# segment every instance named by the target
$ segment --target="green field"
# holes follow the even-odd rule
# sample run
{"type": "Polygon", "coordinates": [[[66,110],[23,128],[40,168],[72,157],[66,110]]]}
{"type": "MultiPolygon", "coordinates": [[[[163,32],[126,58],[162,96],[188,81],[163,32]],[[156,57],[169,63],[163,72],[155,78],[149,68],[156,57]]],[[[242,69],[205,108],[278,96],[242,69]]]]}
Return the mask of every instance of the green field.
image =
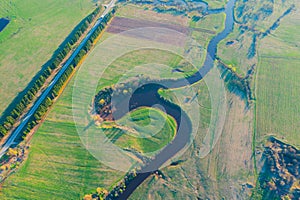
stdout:
{"type": "MultiPolygon", "coordinates": [[[[299,79],[300,70],[299,65],[300,64],[299,55],[300,50],[299,45],[300,38],[294,28],[299,26],[299,18],[300,16],[298,12],[294,12],[283,19],[281,25],[274,33],[274,34],[262,42],[259,46],[259,63],[257,75],[257,82],[256,86],[257,92],[257,125],[258,143],[268,135],[274,135],[292,145],[299,147],[299,143],[300,139],[299,135],[300,129],[300,105],[299,101],[300,97],[299,92],[300,88],[299,79]]],[[[300,6],[298,2],[296,6],[300,6]]]]}
{"type": "MultiPolygon", "coordinates": [[[[118,58],[110,65],[107,68],[103,73],[99,81],[98,90],[99,90],[106,86],[109,86],[118,82],[119,81],[124,82],[129,79],[139,74],[143,74],[145,77],[149,77],[153,79],[174,78],[180,78],[192,73],[196,70],[192,65],[186,63],[182,57],[174,53],[157,49],[143,49],[134,51],[124,55],[118,58]],[[172,73],[172,69],[176,69],[174,68],[179,68],[185,71],[184,73],[172,73]]],[[[105,37],[106,34],[102,35],[105,37]]]]}
{"type": "Polygon", "coordinates": [[[163,178],[153,176],[146,180],[132,195],[129,199],[194,199],[200,196],[201,197],[207,196],[212,197],[218,197],[218,192],[214,193],[212,188],[216,187],[214,181],[206,177],[208,172],[210,175],[210,170],[217,166],[214,162],[220,158],[209,155],[208,158],[201,159],[199,154],[203,140],[209,129],[210,123],[215,119],[210,117],[216,111],[211,109],[213,105],[209,95],[212,89],[208,90],[207,83],[202,81],[189,87],[165,91],[160,91],[160,94],[165,98],[177,104],[187,112],[193,124],[197,121],[197,116],[200,117],[195,137],[190,147],[184,154],[179,157],[172,159],[174,161],[182,161],[176,166],[168,166],[162,169],[163,178]],[[195,111],[198,105],[200,109],[193,113],[193,109],[195,111]],[[186,101],[187,97],[190,101],[186,101]],[[198,94],[197,96],[190,96],[198,94]],[[195,192],[199,192],[199,195],[195,192]]]}
{"type": "MultiPolygon", "coordinates": [[[[251,66],[258,63],[258,56],[256,53],[253,57],[249,55],[253,46],[256,46],[254,50],[258,50],[258,47],[261,42],[267,38],[262,38],[259,34],[266,32],[285,11],[293,5],[296,1],[279,2],[271,3],[271,1],[262,0],[258,2],[254,1],[249,1],[245,2],[241,1],[237,1],[235,8],[235,18],[238,23],[235,23],[234,30],[230,33],[228,37],[221,41],[218,47],[218,55],[223,62],[228,65],[231,65],[236,68],[236,72],[241,76],[245,76],[247,72],[251,66]],[[267,13],[262,12],[266,8],[270,8],[271,12],[267,13]],[[254,37],[256,37],[256,45],[252,46],[254,37]],[[233,42],[233,44],[225,44],[228,42],[233,42]],[[254,19],[256,15],[257,19],[254,19]]],[[[295,31],[291,31],[284,36],[291,38],[297,33],[295,31]]],[[[289,15],[289,14],[281,20],[280,26],[286,24],[286,19],[289,15]]],[[[270,31],[272,36],[274,31],[270,31]]]]}
{"type": "MultiPolygon", "coordinates": [[[[173,158],[172,161],[181,161],[175,166],[167,166],[161,170],[162,178],[154,175],[145,181],[132,195],[130,199],[248,199],[252,191],[244,187],[245,183],[255,186],[256,178],[253,154],[262,149],[267,137],[273,135],[299,148],[300,116],[300,100],[299,66],[300,38],[298,32],[300,13],[294,12],[282,20],[279,28],[267,37],[258,41],[258,55],[248,60],[247,55],[253,34],[249,30],[240,35],[240,28],[236,25],[232,33],[218,46],[218,55],[225,63],[237,68],[237,74],[244,75],[252,64],[257,63],[256,71],[252,84],[255,94],[254,105],[247,110],[244,101],[234,94],[223,90],[223,81],[218,74],[207,75],[204,80],[191,86],[173,90],[159,91],[163,97],[177,104],[190,115],[195,133],[195,137],[187,150],[179,157],[173,158]],[[201,154],[205,136],[209,133],[222,133],[211,151],[203,158],[201,154]],[[222,113],[222,103],[228,107],[227,113],[222,113]],[[235,40],[234,45],[225,45],[230,40],[235,40]],[[225,120],[224,127],[218,120],[225,120]]],[[[31,140],[28,159],[4,183],[0,193],[0,199],[80,199],[86,194],[94,192],[97,187],[109,189],[124,176],[123,172],[116,171],[102,164],[86,150],[76,130],[72,110],[74,82],[74,77],[58,100],[54,105],[45,120],[31,140]]],[[[11,48],[0,47],[0,66],[5,72],[0,83],[2,96],[0,102],[7,105],[17,92],[24,87],[33,74],[69,32],[76,23],[92,9],[92,3],[86,1],[66,2],[61,0],[54,3],[47,0],[42,6],[49,11],[38,15],[32,11],[22,15],[25,20],[31,14],[37,18],[25,21],[24,27],[34,27],[34,38],[26,28],[21,28],[19,33],[10,38],[10,34],[23,24],[17,20],[8,26],[0,37],[0,44],[10,44],[11,48]],[[23,47],[30,48],[17,53],[9,60],[2,55],[14,55],[14,50],[23,47]],[[60,21],[59,17],[69,20],[68,26],[64,26],[64,22],[60,21]],[[50,29],[58,20],[60,28],[50,29]],[[28,66],[28,70],[17,73],[14,72],[28,66]],[[4,79],[7,75],[14,76],[11,80],[4,79]],[[46,32],[48,40],[42,40],[46,32]],[[56,10],[54,6],[60,6],[61,10],[56,10]],[[54,19],[47,19],[48,16],[55,16],[54,19]],[[44,22],[43,29],[38,25],[44,22]],[[32,59],[32,55],[36,55],[36,59],[32,59]],[[78,13],[71,9],[77,9],[78,13]]],[[[88,95],[84,88],[95,86],[97,92],[103,88],[121,82],[129,81],[138,74],[155,79],[178,78],[192,74],[196,69],[186,63],[182,57],[167,51],[155,49],[142,49],[124,54],[112,62],[106,69],[100,64],[102,59],[95,48],[80,68],[98,63],[98,68],[83,75],[78,83],[90,84],[89,80],[99,71],[105,70],[94,86],[82,84],[78,87],[83,99],[88,95]],[[185,73],[175,73],[171,71],[178,67],[185,73]]],[[[173,139],[176,126],[172,118],[155,109],[142,108],[129,113],[117,122],[120,126],[107,122],[102,126],[95,126],[89,112],[91,108],[90,102],[80,105],[75,108],[84,108],[84,116],[76,116],[83,120],[78,126],[85,128],[88,123],[91,131],[102,129],[114,144],[124,149],[143,154],[160,149],[173,139]],[[154,132],[158,133],[149,138],[154,132]]],[[[209,15],[195,23],[191,18],[166,14],[156,13],[134,5],[126,5],[116,12],[118,16],[188,26],[194,29],[189,33],[198,42],[202,60],[206,53],[205,48],[209,40],[215,34],[194,30],[198,28],[205,29],[218,33],[224,28],[224,14],[209,15]]],[[[274,7],[274,15],[264,21],[258,21],[255,25],[255,29],[266,30],[289,5],[274,7]]],[[[225,0],[207,2],[214,8],[223,7],[225,0]]],[[[114,34],[105,32],[97,47],[105,39],[110,39],[114,34]]],[[[22,1],[12,4],[23,9],[22,1]]],[[[7,7],[12,5],[0,0],[7,7]]],[[[264,5],[264,1],[259,1],[259,6],[264,5]]],[[[300,3],[293,1],[298,8],[300,3]]],[[[201,67],[201,60],[197,67],[201,67]]],[[[218,136],[212,135],[212,139],[218,136]]]]}
{"type": "Polygon", "coordinates": [[[298,100],[300,97],[298,92],[300,88],[297,75],[294,75],[300,73],[299,65],[300,61],[286,58],[277,58],[273,59],[267,58],[268,59],[262,58],[260,62],[260,68],[258,73],[257,104],[257,132],[260,138],[266,135],[274,135],[280,138],[284,138],[290,144],[299,146],[300,136],[299,137],[300,126],[299,122],[300,118],[299,114],[300,112],[300,104],[298,100]]]}
{"type": "MultiPolygon", "coordinates": [[[[116,128],[106,128],[104,132],[109,139],[115,144],[120,147],[126,149],[133,149],[138,152],[143,154],[147,153],[151,153],[161,149],[174,139],[176,131],[176,124],[174,120],[162,112],[156,109],[150,108],[140,108],[133,111],[125,116],[121,119],[116,122],[119,126],[123,126],[130,129],[128,130],[124,130],[116,128]]],[[[109,126],[109,123],[105,123],[105,126],[109,126]]]]}
{"type": "Polygon", "coordinates": [[[208,1],[204,1],[208,3],[210,9],[216,9],[224,7],[228,1],[229,0],[206,0],[208,1]]]}
{"type": "MultiPolygon", "coordinates": [[[[54,105],[50,112],[47,116],[45,121],[34,135],[31,142],[28,159],[22,165],[17,172],[12,175],[5,181],[0,194],[0,199],[11,199],[15,198],[28,199],[50,199],[55,197],[55,199],[79,199],[85,195],[92,192],[98,187],[103,187],[108,189],[112,185],[125,174],[111,169],[103,165],[88,152],[84,147],[76,130],[72,114],[72,93],[74,81],[71,81],[59,99],[54,105]],[[18,193],[15,192],[18,187],[18,193]]],[[[98,89],[116,83],[121,76],[126,72],[138,65],[139,66],[149,62],[151,63],[159,58],[162,63],[172,67],[165,70],[158,68],[152,70],[152,77],[170,77],[174,75],[170,70],[183,60],[176,55],[151,49],[138,51],[131,54],[125,55],[114,62],[104,73],[98,85],[98,89]]],[[[175,135],[173,130],[167,134],[157,134],[157,143],[164,141],[158,145],[164,145],[175,135]]],[[[148,144],[153,142],[147,139],[140,142],[140,150],[146,152],[159,148],[152,144],[148,144]]],[[[164,118],[170,120],[156,111],[154,113],[158,120],[164,118]]],[[[137,110],[133,115],[146,115],[145,110],[137,110]]],[[[88,57],[84,65],[95,61],[88,57]]],[[[111,34],[105,33],[102,38],[107,38],[111,34]]],[[[174,123],[172,128],[167,125],[166,130],[174,129],[174,123]]],[[[148,121],[146,117],[145,121],[141,121],[141,126],[148,121]]],[[[121,142],[121,146],[126,145],[121,142]]],[[[88,108],[85,113],[88,114],[88,108]]],[[[129,72],[128,76],[132,75],[129,72]]]]}
{"type": "Polygon", "coordinates": [[[198,21],[190,20],[190,27],[193,28],[200,28],[213,31],[219,32],[223,30],[224,29],[225,15],[224,13],[220,13],[218,14],[214,14],[206,16],[202,18],[198,21]]]}
{"type": "Polygon", "coordinates": [[[0,193],[0,199],[81,199],[85,194],[90,193],[98,187],[102,187],[107,188],[124,173],[113,170],[108,167],[103,165],[88,152],[83,145],[76,130],[73,118],[72,108],[70,103],[72,98],[73,81],[69,85],[48,115],[45,121],[34,135],[31,142],[28,159],[23,164],[16,173],[12,175],[5,181],[0,193]]]}
{"type": "Polygon", "coordinates": [[[61,43],[78,23],[94,9],[94,4],[89,0],[80,0],[70,1],[60,0],[54,1],[48,0],[42,1],[36,0],[24,1],[20,0],[12,1],[0,0],[0,17],[7,17],[12,20],[5,29],[0,34],[0,68],[1,72],[0,79],[0,91],[1,95],[0,100],[0,113],[2,113],[9,104],[20,91],[22,91],[36,73],[40,70],[42,65],[50,59],[53,53],[61,43]]]}
{"type": "MultiPolygon", "coordinates": [[[[228,188],[222,186],[227,182],[227,179],[222,179],[218,185],[214,180],[217,176],[222,173],[222,166],[218,166],[224,158],[218,156],[220,147],[216,147],[217,151],[213,154],[202,160],[199,154],[203,139],[208,132],[217,128],[218,124],[215,120],[218,115],[217,105],[211,105],[210,97],[216,95],[217,96],[222,93],[214,88],[207,88],[206,82],[202,81],[192,87],[188,87],[171,91],[177,98],[170,98],[169,92],[165,92],[163,96],[179,105],[187,112],[191,114],[190,117],[193,122],[199,122],[198,127],[194,127],[197,131],[193,142],[190,147],[181,157],[174,159],[175,161],[179,159],[184,161],[176,167],[168,167],[163,169],[163,173],[166,177],[164,180],[151,177],[135,191],[130,199],[167,199],[173,197],[176,199],[195,199],[197,196],[194,189],[200,184],[198,192],[212,198],[216,198],[228,188]],[[216,187],[220,187],[221,192],[213,194],[216,187]],[[206,177],[207,174],[213,177],[211,179],[206,177]],[[212,110],[212,106],[217,110],[212,110]],[[202,177],[202,171],[205,175],[202,177]],[[196,174],[201,174],[197,177],[196,174]]],[[[99,86],[107,86],[118,80],[111,78],[114,73],[115,75],[126,73],[130,74],[129,69],[151,62],[159,60],[159,63],[166,64],[172,68],[180,65],[180,58],[168,53],[156,50],[139,50],[130,54],[122,56],[115,61],[102,76],[99,86]]],[[[189,20],[184,23],[193,28],[201,28],[217,32],[221,31],[223,27],[224,19],[223,13],[218,15],[208,16],[196,23],[189,20]]],[[[164,78],[177,77],[178,75],[159,67],[146,65],[146,67],[136,68],[134,72],[140,72],[146,76],[150,74],[154,78],[164,78]]],[[[205,47],[214,35],[206,32],[197,31],[193,31],[192,36],[196,41],[200,43],[202,48],[201,51],[203,58],[205,55],[205,47]]],[[[127,17],[141,19],[143,15],[133,6],[127,6],[119,10],[118,15],[123,17],[127,17]],[[128,15],[128,8],[134,7],[135,11],[128,15]]],[[[159,18],[160,14],[154,14],[153,19],[162,23],[167,21],[159,18]]],[[[180,18],[168,23],[176,23],[183,24],[184,19],[180,18]]],[[[194,69],[185,65],[183,69],[190,74],[194,69]]],[[[215,86],[221,81],[217,76],[213,76],[218,80],[211,80],[215,86]]],[[[130,76],[125,74],[122,80],[126,80],[130,76]]],[[[202,66],[200,61],[197,67],[202,66]]]]}

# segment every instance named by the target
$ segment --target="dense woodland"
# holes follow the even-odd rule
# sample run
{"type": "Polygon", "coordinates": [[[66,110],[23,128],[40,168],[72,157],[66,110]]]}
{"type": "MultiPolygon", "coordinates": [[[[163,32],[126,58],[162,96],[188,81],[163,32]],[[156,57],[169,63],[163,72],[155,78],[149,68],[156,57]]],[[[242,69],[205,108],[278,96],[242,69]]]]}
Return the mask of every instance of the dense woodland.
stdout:
{"type": "Polygon", "coordinates": [[[300,154],[299,150],[292,146],[284,143],[278,140],[273,137],[271,137],[265,147],[265,150],[263,154],[264,165],[259,176],[259,185],[258,194],[255,194],[254,199],[299,199],[300,197],[299,183],[300,175],[300,154]]]}

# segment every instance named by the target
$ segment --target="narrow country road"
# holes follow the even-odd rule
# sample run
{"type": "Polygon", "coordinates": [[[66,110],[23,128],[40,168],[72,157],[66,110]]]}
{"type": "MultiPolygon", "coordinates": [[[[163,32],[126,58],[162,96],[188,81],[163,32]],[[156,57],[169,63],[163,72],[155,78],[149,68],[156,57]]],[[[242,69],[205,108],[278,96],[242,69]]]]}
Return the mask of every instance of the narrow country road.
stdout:
{"type": "Polygon", "coordinates": [[[69,58],[58,73],[56,75],[52,81],[49,85],[43,92],[38,99],[30,109],[25,115],[23,119],[16,129],[10,135],[2,146],[0,152],[0,158],[1,158],[15,141],[15,140],[19,135],[28,122],[31,116],[33,116],[41,104],[47,97],[57,82],[61,77],[64,73],[85,44],[87,42],[98,27],[102,21],[103,17],[108,14],[109,11],[114,7],[116,0],[112,0],[107,6],[105,10],[101,16],[89,32],[69,58]]]}

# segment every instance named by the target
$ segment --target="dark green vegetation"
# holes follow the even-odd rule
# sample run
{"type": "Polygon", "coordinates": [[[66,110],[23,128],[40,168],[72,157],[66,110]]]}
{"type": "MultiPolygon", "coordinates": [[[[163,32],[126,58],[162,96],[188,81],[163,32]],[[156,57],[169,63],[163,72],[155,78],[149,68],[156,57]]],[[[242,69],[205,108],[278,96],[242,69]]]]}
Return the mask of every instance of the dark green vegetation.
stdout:
{"type": "MultiPolygon", "coordinates": [[[[0,197],[10,199],[16,197],[26,199],[30,198],[33,199],[37,197],[37,193],[39,193],[38,197],[46,199],[50,199],[55,195],[56,199],[76,199],[81,198],[86,194],[93,192],[99,186],[108,189],[112,186],[116,186],[116,181],[122,179],[123,174],[103,166],[95,159],[90,154],[82,145],[74,124],[72,113],[72,91],[74,82],[72,81],[66,88],[47,116],[43,123],[34,135],[32,140],[28,158],[15,174],[11,175],[3,184],[3,191],[0,197]],[[16,194],[14,190],[18,187],[21,194],[16,194]],[[45,163],[54,163],[44,167],[45,163]],[[45,185],[41,190],[41,184],[45,185]]],[[[99,87],[115,83],[122,74],[126,67],[133,67],[129,64],[123,65],[120,64],[128,62],[127,58],[131,56],[129,54],[122,59],[116,61],[105,73],[103,83],[99,87]],[[116,71],[110,70],[115,68],[116,71]]],[[[137,62],[142,64],[148,60],[153,59],[153,54],[156,60],[160,56],[168,63],[179,62],[176,56],[167,54],[161,54],[161,51],[156,52],[149,50],[150,51],[136,52],[144,55],[131,62],[137,62]]],[[[160,113],[154,112],[158,119],[167,119],[160,113]]],[[[173,130],[164,136],[172,138],[173,130]]],[[[160,76],[158,68],[156,78],[160,76]]],[[[86,62],[94,62],[87,59],[86,62]]],[[[146,117],[143,123],[148,121],[146,117]]]]}
{"type": "Polygon", "coordinates": [[[255,65],[252,66],[247,73],[246,77],[242,77],[235,73],[235,69],[230,68],[230,66],[225,66],[227,65],[222,62],[218,62],[218,67],[220,70],[221,76],[226,84],[228,90],[241,98],[241,99],[245,101],[247,107],[249,108],[250,104],[253,102],[254,98],[251,89],[251,84],[250,86],[253,77],[255,65]]]}
{"type": "Polygon", "coordinates": [[[124,174],[113,170],[108,167],[103,165],[89,153],[82,144],[81,140],[78,135],[73,119],[72,107],[70,105],[72,98],[72,93],[74,81],[70,82],[58,100],[50,111],[46,118],[32,138],[29,150],[28,158],[22,163],[17,172],[8,177],[3,184],[0,194],[0,199],[53,199],[80,199],[86,194],[90,193],[98,187],[108,188],[120,177],[124,174]]]}
{"type": "MultiPolygon", "coordinates": [[[[220,11],[223,9],[226,2],[222,0],[206,1],[199,1],[177,0],[164,0],[163,3],[161,1],[151,0],[146,1],[132,0],[127,1],[121,0],[120,2],[132,3],[133,4],[144,5],[149,6],[148,9],[151,9],[158,13],[166,13],[174,15],[186,15],[193,12],[198,14],[199,15],[205,15],[211,12],[216,13],[220,11]],[[209,10],[208,8],[209,5],[209,10]]],[[[196,17],[192,19],[196,19],[200,16],[196,16],[196,17]]]]}
{"type": "Polygon", "coordinates": [[[88,15],[96,8],[95,3],[89,0],[76,0],[72,1],[58,0],[46,0],[42,1],[38,0],[27,0],[29,1],[17,0],[10,1],[4,0],[0,0],[0,18],[4,17],[11,21],[0,34],[0,68],[1,72],[0,77],[0,116],[8,115],[12,109],[21,99],[25,94],[25,88],[31,81],[40,72],[42,67],[49,67],[46,62],[51,59],[55,51],[71,32],[77,24],[88,15]],[[4,113],[6,107],[11,107],[8,112],[4,113]],[[11,102],[15,99],[14,103],[11,102]]]}
{"type": "Polygon", "coordinates": [[[111,111],[111,96],[113,92],[113,89],[110,87],[106,88],[104,88],[100,91],[98,93],[95,97],[94,100],[94,105],[93,112],[97,113],[102,119],[107,120],[112,120],[113,117],[111,111]]]}
{"type": "Polygon", "coordinates": [[[136,174],[135,170],[134,170],[125,174],[123,179],[120,181],[119,181],[118,185],[117,185],[108,192],[108,191],[103,192],[99,192],[99,189],[97,188],[96,192],[92,192],[92,194],[85,195],[83,199],[84,200],[89,200],[94,198],[98,200],[104,200],[104,199],[108,200],[112,200],[116,198],[118,198],[118,196],[122,194],[122,192],[126,189],[126,185],[135,178],[137,174],[136,174]]]}
{"type": "MultiPolygon", "coordinates": [[[[104,17],[101,22],[97,27],[93,28],[93,32],[89,34],[87,39],[83,40],[85,42],[80,45],[80,49],[76,49],[76,53],[75,56],[70,57],[68,61],[69,64],[65,65],[61,70],[64,71],[60,72],[59,79],[53,79],[56,81],[51,83],[53,87],[47,89],[43,95],[43,102],[39,103],[37,109],[35,108],[33,115],[26,122],[26,126],[22,131],[20,136],[23,136],[23,138],[38,124],[49,108],[52,104],[55,99],[60,93],[68,81],[68,80],[75,68],[80,62],[82,58],[86,55],[91,48],[97,38],[104,28],[108,21],[114,14],[115,10],[114,9],[104,17]]],[[[10,149],[3,159],[1,159],[2,168],[1,173],[1,178],[2,180],[7,177],[7,176],[15,167],[20,165],[24,158],[24,151],[25,147],[24,142],[17,146],[14,150],[10,149]],[[17,153],[11,154],[11,151],[21,152],[23,153],[17,153]],[[6,161],[2,162],[4,158],[6,161]],[[22,160],[15,160],[20,159],[22,160]]],[[[96,15],[92,18],[96,18],[96,15]]],[[[95,12],[99,12],[99,10],[95,12]]]]}
{"type": "MultiPolygon", "coordinates": [[[[46,81],[51,75],[59,66],[66,56],[72,49],[82,34],[85,32],[89,25],[100,12],[100,7],[97,7],[94,12],[87,17],[79,24],[75,28],[72,32],[56,51],[51,59],[47,63],[48,66],[43,67],[41,71],[36,75],[28,86],[23,93],[23,97],[18,96],[13,102],[14,106],[9,106],[1,117],[0,122],[0,137],[2,138],[12,128],[15,123],[20,117],[31,103],[35,100],[35,97],[43,87],[46,81]]],[[[29,130],[35,125],[37,120],[46,112],[46,108],[51,105],[51,101],[50,96],[43,104],[32,122],[30,122],[27,129],[29,130]]],[[[75,58],[72,64],[71,68],[77,65],[79,61],[86,53],[91,47],[92,42],[97,35],[94,35],[89,41],[86,45],[81,51],[79,55],[75,58]]],[[[53,94],[51,98],[56,97],[59,90],[62,86],[64,82],[71,73],[73,69],[68,69],[58,85],[54,89],[53,94]]],[[[97,34],[99,34],[99,30],[97,34]]]]}
{"type": "MultiPolygon", "coordinates": [[[[233,32],[219,47],[219,57],[227,66],[231,66],[231,76],[237,76],[246,77],[252,69],[254,79],[248,83],[253,97],[253,108],[255,117],[253,127],[253,148],[254,162],[258,167],[261,156],[260,152],[264,151],[264,141],[271,135],[283,139],[288,144],[299,147],[299,116],[300,104],[294,99],[299,99],[298,95],[299,85],[298,77],[299,71],[299,34],[295,34],[295,27],[299,26],[299,14],[296,10],[300,7],[299,1],[272,1],[263,0],[259,1],[238,1],[235,8],[236,24],[233,32]]],[[[285,191],[289,184],[284,183],[285,186],[281,186],[276,197],[276,189],[271,190],[273,182],[264,184],[264,191],[259,187],[261,180],[257,181],[255,176],[256,187],[252,190],[256,196],[252,199],[262,199],[282,198],[286,195],[278,196],[279,193],[285,191]],[[272,192],[267,194],[268,189],[272,192]]],[[[256,176],[260,176],[260,167],[256,169],[256,176]]],[[[275,181],[277,175],[270,171],[275,181]]],[[[237,82],[234,85],[239,87],[242,82],[237,82]]],[[[295,177],[295,180],[299,181],[299,177],[295,177]]],[[[284,181],[288,181],[283,177],[284,181]]]]}
{"type": "MultiPolygon", "coordinates": [[[[34,115],[30,120],[27,125],[23,133],[24,137],[28,133],[29,133],[32,128],[39,122],[52,104],[53,99],[58,96],[60,91],[63,87],[75,68],[83,57],[84,56],[88,53],[91,48],[94,41],[102,31],[107,23],[113,15],[115,11],[114,9],[110,14],[106,15],[106,16],[96,30],[91,36],[90,38],[84,46],[80,51],[78,55],[76,56],[72,62],[72,63],[64,73],[62,77],[60,78],[58,82],[54,87],[51,94],[50,94],[48,98],[44,100],[44,101],[40,106],[34,115]]],[[[100,12],[97,8],[97,12],[100,12]]]]}
{"type": "MultiPolygon", "coordinates": [[[[51,74],[51,70],[55,70],[64,59],[65,57],[70,51],[72,47],[78,40],[80,36],[84,33],[88,26],[98,14],[100,12],[100,8],[97,8],[94,12],[87,17],[79,26],[79,29],[75,29],[70,37],[68,41],[65,41],[62,50],[58,51],[59,52],[47,68],[39,77],[21,100],[11,112],[11,115],[6,117],[6,119],[0,127],[1,133],[3,137],[13,126],[13,125],[19,118],[23,113],[23,112],[32,101],[34,97],[42,87],[46,80],[51,74]]],[[[104,28],[104,27],[110,19],[115,11],[114,9],[110,14],[106,15],[102,22],[80,51],[78,55],[74,59],[71,64],[68,68],[64,73],[52,90],[52,93],[44,101],[30,120],[27,125],[23,133],[23,136],[30,132],[30,131],[41,119],[51,105],[54,98],[58,96],[60,91],[69,77],[72,73],[75,68],[83,57],[91,48],[94,41],[98,36],[104,28]]]]}
{"type": "MultiPolygon", "coordinates": [[[[273,141],[268,144],[264,154],[265,162],[264,166],[265,174],[258,166],[259,180],[255,185],[256,179],[253,168],[253,159],[260,160],[259,150],[263,151],[264,141],[268,135],[273,134],[280,138],[284,137],[287,143],[299,146],[299,72],[299,12],[292,11],[299,8],[299,1],[271,1],[267,0],[255,1],[245,1],[239,0],[237,4],[235,13],[237,21],[233,32],[219,47],[218,52],[220,59],[225,64],[219,67],[228,89],[228,104],[230,108],[222,137],[213,151],[205,158],[198,157],[202,142],[209,124],[211,106],[209,102],[209,92],[202,84],[197,96],[186,97],[187,88],[179,91],[188,101],[182,106],[187,106],[192,99],[198,98],[201,106],[201,126],[191,147],[181,158],[181,162],[173,161],[178,164],[169,166],[162,170],[162,177],[155,175],[151,177],[133,194],[132,199],[188,199],[202,198],[219,199],[248,199],[254,190],[253,199],[270,198],[278,198],[279,193],[285,198],[299,195],[299,178],[291,169],[290,156],[299,158],[291,153],[290,149],[297,149],[287,144],[274,145],[273,141]],[[249,100],[250,96],[256,108],[250,106],[246,111],[244,103],[240,103],[240,99],[249,100]],[[249,70],[256,79],[248,80],[249,70]],[[251,111],[256,110],[255,120],[251,111]],[[294,181],[291,187],[290,179],[294,181]],[[257,83],[254,89],[254,84],[257,79],[257,83]],[[278,161],[279,165],[273,166],[278,161]],[[251,146],[253,141],[253,153],[251,146]],[[278,173],[282,169],[284,173],[278,173]],[[248,148],[250,143],[250,154],[248,148]],[[253,121],[258,122],[253,125],[253,121]],[[292,173],[294,178],[290,178],[292,173]]],[[[72,99],[71,90],[69,86],[34,137],[28,160],[15,175],[12,175],[4,185],[4,193],[3,198],[35,198],[38,194],[40,198],[48,199],[56,195],[57,199],[64,198],[81,198],[85,194],[93,192],[100,186],[108,189],[112,186],[118,185],[113,192],[119,192],[124,189],[122,184],[115,184],[123,175],[104,167],[99,165],[81,145],[75,129],[70,106],[72,99]],[[44,164],[53,162],[53,168],[44,164]],[[44,155],[47,153],[51,159],[44,155]]],[[[117,60],[106,73],[98,89],[116,82],[122,74],[135,65],[140,65],[151,61],[146,54],[157,58],[158,54],[145,51],[117,60]]],[[[205,19],[196,14],[192,19],[191,26],[199,26],[210,30],[210,37],[222,28],[222,15],[208,15],[205,19]]],[[[147,110],[139,110],[132,116],[140,125],[148,125],[147,110]]],[[[107,128],[108,132],[112,139],[116,136],[123,136],[123,130],[116,128],[107,128]]],[[[115,142],[120,146],[125,147],[137,142],[127,137],[126,140],[120,139],[115,142]]],[[[208,37],[206,33],[200,32],[193,35],[205,45],[208,37]]],[[[164,59],[165,63],[170,64],[175,68],[181,59],[164,59]]],[[[163,76],[154,69],[151,75],[156,76],[163,76]]],[[[189,68],[184,67],[180,68],[189,73],[189,68]]],[[[135,148],[142,150],[142,146],[136,144],[135,148]]],[[[129,6],[129,12],[136,14],[129,6]]],[[[218,1],[208,1],[210,5],[218,1]]],[[[165,91],[164,96],[170,96],[165,91]]],[[[157,17],[151,14],[150,18],[157,17]]],[[[297,159],[296,165],[300,166],[297,159]]]]}
{"type": "Polygon", "coordinates": [[[93,112],[100,117],[100,126],[104,131],[104,132],[111,141],[122,148],[130,151],[131,149],[135,153],[141,154],[141,156],[145,156],[145,153],[151,153],[161,149],[168,143],[173,140],[176,129],[176,124],[173,118],[169,116],[157,109],[142,107],[132,111],[121,118],[115,121],[112,111],[113,106],[111,101],[114,96],[119,97],[114,99],[115,105],[124,99],[132,97],[133,90],[134,91],[143,84],[150,82],[149,78],[141,78],[132,78],[128,80],[128,82],[100,90],[94,99],[94,103],[93,112]]]}
{"type": "Polygon", "coordinates": [[[285,21],[285,19],[295,11],[295,3],[292,1],[280,1],[276,2],[269,0],[247,1],[237,0],[235,8],[235,26],[233,31],[219,46],[219,50],[218,55],[227,65],[231,65],[236,68],[236,72],[240,75],[245,76],[251,67],[258,62],[258,49],[260,42],[266,39],[272,32],[272,34],[279,28],[281,23],[285,21]]]}
{"type": "MultiPolygon", "coordinates": [[[[193,169],[185,166],[184,171],[181,167],[165,170],[172,172],[166,178],[156,181],[154,177],[142,185],[132,197],[132,199],[140,198],[139,194],[144,194],[144,198],[160,199],[169,198],[183,198],[190,197],[195,193],[202,194],[205,199],[210,195],[217,199],[226,198],[236,198],[240,199],[249,198],[256,181],[255,166],[255,160],[259,160],[260,156],[254,157],[262,148],[264,139],[271,134],[284,138],[289,143],[299,147],[299,104],[298,100],[299,80],[299,38],[296,29],[299,25],[298,1],[271,1],[267,0],[255,1],[245,1],[239,0],[236,5],[235,11],[236,21],[233,33],[219,45],[218,56],[225,66],[219,66],[229,92],[228,104],[230,108],[227,124],[219,146],[220,150],[215,150],[207,159],[203,159],[201,165],[208,165],[207,169],[195,170],[193,174],[200,174],[198,180],[193,180],[189,175],[193,169]],[[251,100],[253,104],[249,108],[247,104],[240,103],[238,99],[251,100]],[[210,188],[214,188],[214,195],[210,194],[210,188]],[[184,191],[181,186],[186,183],[184,191]],[[241,98],[235,98],[236,94],[241,98]]],[[[192,24],[200,18],[193,18],[192,24]]]]}
{"type": "Polygon", "coordinates": [[[299,183],[300,175],[300,151],[294,147],[290,145],[284,143],[278,140],[273,137],[270,137],[266,145],[262,156],[264,163],[261,171],[259,175],[259,182],[257,187],[256,193],[253,194],[252,199],[298,199],[300,196],[300,181],[299,183]]]}

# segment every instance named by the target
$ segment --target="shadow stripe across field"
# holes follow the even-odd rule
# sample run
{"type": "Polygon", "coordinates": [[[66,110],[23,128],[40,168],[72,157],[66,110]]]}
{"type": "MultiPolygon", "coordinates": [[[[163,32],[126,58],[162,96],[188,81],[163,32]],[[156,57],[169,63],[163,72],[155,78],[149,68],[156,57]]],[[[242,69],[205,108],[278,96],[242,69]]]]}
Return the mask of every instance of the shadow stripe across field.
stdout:
{"type": "Polygon", "coordinates": [[[9,24],[10,20],[5,18],[0,18],[0,33],[3,29],[4,30],[5,27],[9,24]]]}

